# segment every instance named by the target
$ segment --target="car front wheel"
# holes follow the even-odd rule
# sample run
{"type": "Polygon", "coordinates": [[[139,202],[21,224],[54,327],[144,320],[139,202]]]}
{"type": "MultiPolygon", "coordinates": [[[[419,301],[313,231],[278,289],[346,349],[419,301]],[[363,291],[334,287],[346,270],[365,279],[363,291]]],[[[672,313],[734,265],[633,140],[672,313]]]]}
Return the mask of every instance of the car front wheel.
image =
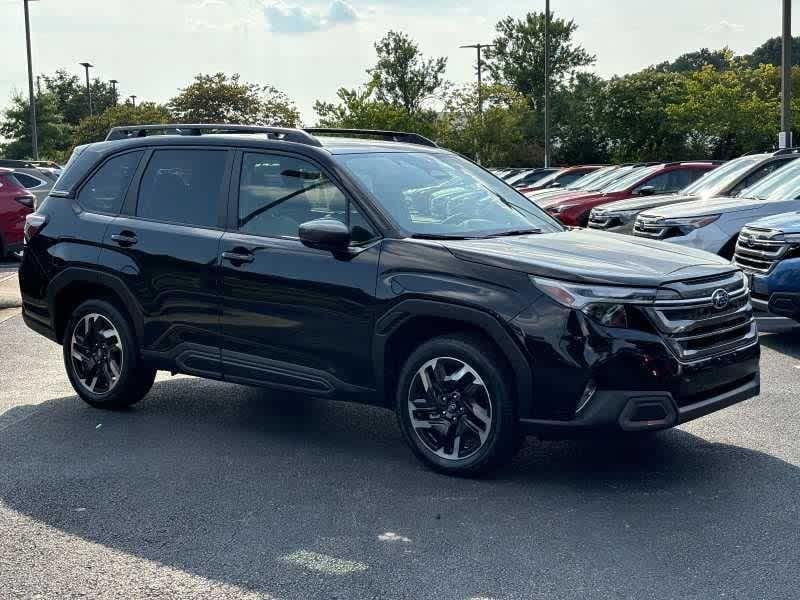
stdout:
{"type": "Polygon", "coordinates": [[[453,475],[477,475],[510,460],[516,447],[513,387],[509,371],[492,346],[479,337],[470,335],[454,335],[436,338],[425,343],[409,357],[400,374],[396,408],[401,428],[407,441],[414,452],[422,461],[437,471],[453,475]]]}

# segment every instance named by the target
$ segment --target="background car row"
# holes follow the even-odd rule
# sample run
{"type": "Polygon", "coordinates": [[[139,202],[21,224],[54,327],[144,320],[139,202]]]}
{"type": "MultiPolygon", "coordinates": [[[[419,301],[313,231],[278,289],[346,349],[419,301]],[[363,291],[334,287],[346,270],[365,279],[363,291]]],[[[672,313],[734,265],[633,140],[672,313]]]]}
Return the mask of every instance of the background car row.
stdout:
{"type": "Polygon", "coordinates": [[[704,250],[734,261],[749,277],[755,307],[800,321],[800,160],[800,148],[790,148],[771,152],[746,155],[722,164],[710,161],[701,161],[648,164],[641,163],[599,168],[562,189],[545,188],[525,194],[565,224],[648,238],[704,250]]]}

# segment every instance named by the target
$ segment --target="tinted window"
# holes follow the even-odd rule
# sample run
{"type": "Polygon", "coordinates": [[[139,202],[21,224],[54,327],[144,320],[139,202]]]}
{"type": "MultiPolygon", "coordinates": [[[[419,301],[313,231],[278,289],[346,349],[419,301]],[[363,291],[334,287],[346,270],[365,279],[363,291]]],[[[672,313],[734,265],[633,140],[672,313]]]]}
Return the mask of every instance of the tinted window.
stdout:
{"type": "Polygon", "coordinates": [[[20,183],[23,187],[28,188],[33,188],[37,187],[45,182],[34,177],[20,172],[15,172],[14,176],[20,183]]]}
{"type": "Polygon", "coordinates": [[[117,214],[122,206],[124,198],[143,152],[139,151],[119,155],[108,160],[95,172],[81,189],[77,198],[78,202],[85,210],[117,214]]]}
{"type": "Polygon", "coordinates": [[[788,159],[774,160],[756,169],[741,180],[728,194],[730,196],[736,196],[743,190],[753,185],[778,169],[786,165],[790,160],[794,160],[794,157],[788,159]]]}
{"type": "Polygon", "coordinates": [[[585,175],[585,173],[577,172],[572,172],[557,178],[557,182],[563,187],[568,185],[576,181],[585,175]]]}
{"type": "Polygon", "coordinates": [[[637,187],[637,190],[643,187],[651,187],[655,188],[655,193],[665,193],[679,190],[687,186],[693,179],[693,175],[698,176],[702,173],[696,170],[684,169],[677,169],[656,175],[637,187]]]}
{"type": "Polygon", "coordinates": [[[227,152],[216,150],[158,150],[154,152],[143,175],[139,191],[136,215],[156,220],[205,227],[215,227],[219,224],[220,202],[222,198],[227,152]]]}
{"type": "Polygon", "coordinates": [[[239,231],[256,235],[297,237],[299,226],[308,221],[325,218],[338,220],[350,227],[353,241],[357,243],[369,240],[377,236],[371,226],[358,210],[330,180],[313,164],[300,159],[284,156],[248,153],[244,155],[241,174],[239,200],[239,231]]]}

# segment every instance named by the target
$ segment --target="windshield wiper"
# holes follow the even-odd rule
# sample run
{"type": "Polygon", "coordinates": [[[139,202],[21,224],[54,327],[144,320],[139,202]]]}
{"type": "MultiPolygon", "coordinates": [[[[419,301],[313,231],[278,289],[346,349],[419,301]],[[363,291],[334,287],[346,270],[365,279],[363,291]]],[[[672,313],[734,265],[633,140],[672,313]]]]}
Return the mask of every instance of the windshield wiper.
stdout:
{"type": "Polygon", "coordinates": [[[525,229],[518,229],[505,231],[491,234],[485,237],[502,237],[522,235],[531,234],[541,234],[543,229],[537,228],[527,228],[525,229]]]}
{"type": "Polygon", "coordinates": [[[445,240],[463,240],[480,239],[480,238],[473,236],[458,235],[438,234],[432,234],[418,233],[410,236],[415,239],[445,240]]]}

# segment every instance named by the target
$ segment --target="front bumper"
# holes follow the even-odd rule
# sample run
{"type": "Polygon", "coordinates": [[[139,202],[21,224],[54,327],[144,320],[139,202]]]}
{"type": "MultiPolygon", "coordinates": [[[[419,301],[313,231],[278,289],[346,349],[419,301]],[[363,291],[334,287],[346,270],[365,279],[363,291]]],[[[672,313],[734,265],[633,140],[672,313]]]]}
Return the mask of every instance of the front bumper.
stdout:
{"type": "Polygon", "coordinates": [[[759,368],[760,349],[757,337],[742,341],[742,345],[694,360],[680,359],[661,335],[642,330],[612,329],[596,326],[581,313],[539,301],[512,321],[515,332],[528,355],[534,384],[532,398],[520,408],[521,426],[525,433],[559,437],[579,436],[592,432],[618,432],[666,429],[758,395],[760,389],[759,368]]]}
{"type": "Polygon", "coordinates": [[[790,258],[778,262],[768,274],[750,273],[752,295],[751,300],[752,305],[758,310],[800,321],[800,268],[800,258],[790,258]]]}

